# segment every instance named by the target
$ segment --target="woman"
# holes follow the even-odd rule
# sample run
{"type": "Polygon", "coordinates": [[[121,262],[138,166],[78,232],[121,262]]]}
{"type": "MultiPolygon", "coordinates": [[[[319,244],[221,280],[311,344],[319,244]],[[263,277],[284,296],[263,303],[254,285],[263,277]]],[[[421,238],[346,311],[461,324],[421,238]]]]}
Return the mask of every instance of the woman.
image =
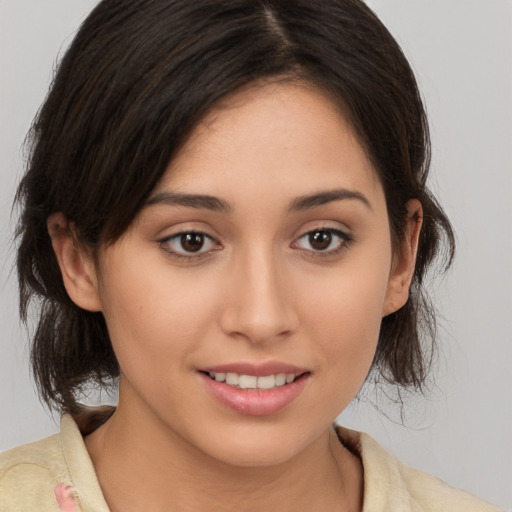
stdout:
{"type": "Polygon", "coordinates": [[[396,42],[362,2],[163,1],[104,0],[89,16],[63,60],[50,93],[34,126],[33,153],[18,194],[23,210],[19,226],[18,266],[23,314],[35,294],[43,299],[32,351],[33,368],[42,398],[64,413],[60,435],[4,454],[1,465],[0,502],[6,510],[194,510],[365,510],[497,510],[468,495],[400,464],[366,436],[331,426],[369,376],[379,374],[397,386],[420,388],[429,369],[418,338],[431,313],[422,294],[422,279],[437,253],[444,235],[451,255],[454,243],[450,224],[425,185],[428,168],[428,132],[414,77],[396,42]],[[78,404],[78,396],[92,381],[104,385],[119,380],[118,408],[89,410],[78,404]]]}

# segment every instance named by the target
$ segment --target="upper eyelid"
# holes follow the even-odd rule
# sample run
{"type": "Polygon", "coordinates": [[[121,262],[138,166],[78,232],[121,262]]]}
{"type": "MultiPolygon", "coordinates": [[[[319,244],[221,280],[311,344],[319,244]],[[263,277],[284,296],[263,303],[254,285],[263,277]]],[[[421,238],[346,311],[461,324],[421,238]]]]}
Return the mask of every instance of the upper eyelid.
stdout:
{"type": "MultiPolygon", "coordinates": [[[[161,246],[168,243],[172,240],[176,240],[183,235],[192,233],[201,235],[208,239],[215,245],[217,245],[221,243],[214,237],[200,230],[183,230],[164,237],[159,238],[157,242],[161,246]]],[[[178,251],[174,249],[164,249],[168,252],[178,256],[186,256],[191,258],[203,256],[211,250],[202,251],[202,247],[201,250],[196,252],[178,251]]]]}
{"type": "Polygon", "coordinates": [[[348,238],[352,238],[351,230],[347,228],[337,226],[327,225],[321,225],[309,228],[305,231],[301,230],[299,234],[293,240],[297,240],[309,234],[320,231],[326,231],[341,235],[342,236],[348,238]]]}
{"type": "Polygon", "coordinates": [[[212,239],[215,240],[215,237],[204,231],[197,229],[186,229],[188,230],[183,230],[164,236],[163,236],[159,239],[163,241],[166,240],[173,239],[186,234],[199,234],[212,239]]]}
{"type": "Polygon", "coordinates": [[[329,227],[319,227],[321,228],[311,229],[305,232],[293,240],[296,241],[301,239],[311,234],[316,232],[325,231],[330,232],[337,236],[338,236],[346,241],[352,239],[352,236],[348,232],[344,230],[339,228],[329,227]]]}
{"type": "Polygon", "coordinates": [[[348,230],[340,228],[341,227],[327,226],[320,226],[318,227],[312,228],[305,231],[302,236],[312,233],[320,231],[327,231],[331,232],[340,233],[348,236],[348,230]]]}
{"type": "MultiPolygon", "coordinates": [[[[220,238],[212,234],[207,230],[200,228],[188,227],[190,228],[181,228],[177,231],[166,234],[159,235],[156,237],[157,241],[161,242],[175,238],[185,234],[195,233],[196,234],[200,234],[213,240],[218,242],[220,238]]],[[[169,230],[168,228],[161,231],[164,233],[169,230]]]]}

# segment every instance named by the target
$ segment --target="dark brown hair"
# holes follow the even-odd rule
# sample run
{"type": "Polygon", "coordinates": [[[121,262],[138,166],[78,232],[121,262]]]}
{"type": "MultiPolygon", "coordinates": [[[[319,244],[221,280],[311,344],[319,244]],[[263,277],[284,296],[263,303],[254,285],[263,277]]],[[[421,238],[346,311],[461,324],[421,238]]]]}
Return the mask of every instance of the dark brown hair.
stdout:
{"type": "Polygon", "coordinates": [[[48,215],[59,210],[75,226],[80,242],[95,251],[103,244],[115,242],[130,225],[191,130],[220,99],[244,87],[268,79],[289,78],[309,82],[329,95],[353,124],[384,186],[394,245],[401,239],[406,216],[406,202],[413,197],[422,201],[424,215],[415,273],[409,301],[403,308],[383,319],[373,370],[394,384],[419,388],[426,378],[434,331],[434,314],[422,288],[423,280],[445,237],[449,264],[453,255],[454,241],[451,225],[426,186],[430,150],[427,120],[413,73],[398,44],[370,9],[358,0],[102,0],[84,22],[60,64],[48,96],[31,128],[29,166],[16,194],[21,213],[17,232],[19,245],[17,261],[21,316],[26,321],[31,300],[37,297],[37,328],[32,339],[32,369],[42,398],[50,406],[69,411],[77,410],[76,395],[91,383],[107,385],[120,373],[102,314],[81,310],[67,296],[46,226],[48,215]]]}

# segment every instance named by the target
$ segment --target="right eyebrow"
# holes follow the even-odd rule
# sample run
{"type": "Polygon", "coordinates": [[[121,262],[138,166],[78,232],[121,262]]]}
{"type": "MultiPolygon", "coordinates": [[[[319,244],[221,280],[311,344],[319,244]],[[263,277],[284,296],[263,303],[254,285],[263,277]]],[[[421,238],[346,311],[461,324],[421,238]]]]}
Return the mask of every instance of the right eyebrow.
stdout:
{"type": "Polygon", "coordinates": [[[222,212],[228,212],[232,210],[231,205],[225,201],[214,196],[198,194],[187,194],[171,192],[161,192],[152,197],[146,202],[146,206],[150,206],[159,204],[183,206],[198,209],[204,209],[222,212]]]}
{"type": "Polygon", "coordinates": [[[363,204],[372,211],[372,206],[369,200],[359,191],[341,188],[342,189],[336,189],[323,191],[309,195],[302,196],[295,199],[290,206],[290,211],[302,211],[329,203],[334,201],[347,200],[355,200],[363,204]]]}

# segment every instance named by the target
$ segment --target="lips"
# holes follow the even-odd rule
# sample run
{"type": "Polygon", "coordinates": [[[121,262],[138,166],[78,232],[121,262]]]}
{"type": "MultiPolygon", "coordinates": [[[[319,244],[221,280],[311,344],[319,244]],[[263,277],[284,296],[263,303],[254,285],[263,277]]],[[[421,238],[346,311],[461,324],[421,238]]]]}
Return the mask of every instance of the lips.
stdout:
{"type": "Polygon", "coordinates": [[[275,414],[285,408],[301,394],[311,376],[310,372],[305,369],[277,362],[270,362],[260,365],[256,365],[249,363],[237,363],[205,368],[200,370],[199,374],[206,387],[217,401],[238,413],[258,416],[275,414]]]}

